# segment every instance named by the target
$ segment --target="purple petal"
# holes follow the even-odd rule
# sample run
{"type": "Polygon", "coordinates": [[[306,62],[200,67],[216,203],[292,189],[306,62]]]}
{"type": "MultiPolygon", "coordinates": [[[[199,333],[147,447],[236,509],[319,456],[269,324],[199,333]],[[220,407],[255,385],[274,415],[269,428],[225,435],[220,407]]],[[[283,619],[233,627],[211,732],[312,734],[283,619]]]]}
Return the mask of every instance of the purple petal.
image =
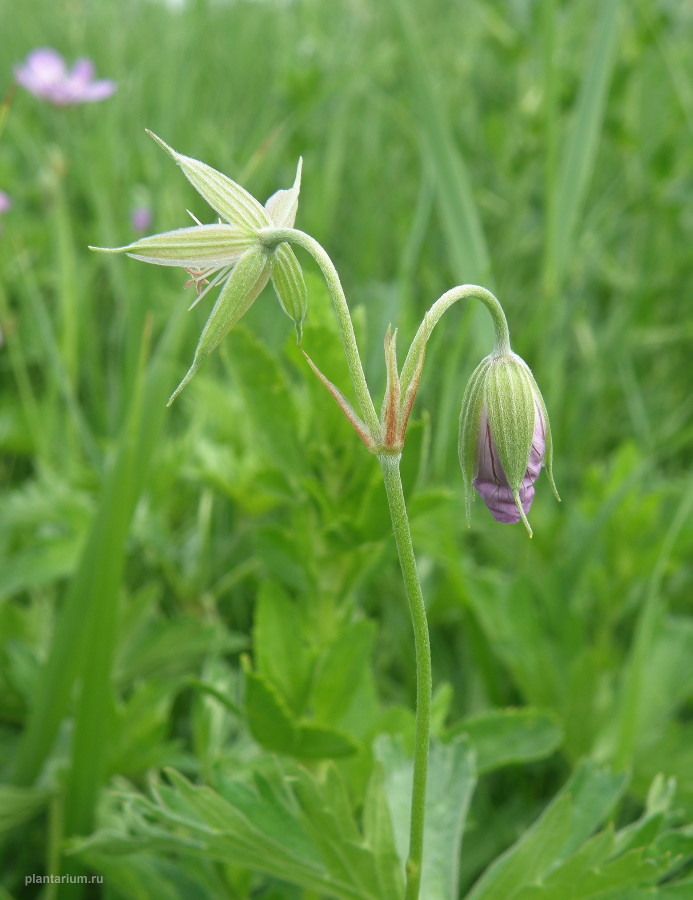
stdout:
{"type": "MultiPolygon", "coordinates": [[[[520,513],[515,502],[512,491],[502,466],[491,432],[485,409],[482,414],[482,420],[479,437],[477,476],[472,483],[491,512],[496,521],[513,524],[520,521],[520,513]]],[[[539,407],[535,403],[535,427],[526,471],[518,492],[521,505],[525,515],[529,512],[535,493],[534,483],[540,473],[545,447],[545,424],[539,407]]]]}
{"type": "Polygon", "coordinates": [[[85,83],[90,81],[94,76],[94,66],[92,61],[87,58],[79,58],[74,64],[70,73],[70,78],[76,81],[85,83]]]}
{"type": "Polygon", "coordinates": [[[60,53],[52,48],[39,48],[29,53],[24,64],[18,67],[18,71],[24,76],[28,76],[35,79],[41,79],[46,83],[51,83],[65,75],[66,68],[64,60],[60,53]]]}
{"type": "Polygon", "coordinates": [[[4,191],[0,190],[0,214],[4,213],[10,210],[12,206],[12,202],[10,196],[4,191]]]}
{"type": "Polygon", "coordinates": [[[95,102],[104,99],[113,94],[116,89],[115,83],[110,80],[99,80],[89,83],[84,82],[69,77],[65,82],[63,86],[64,103],[74,103],[95,102]]]}

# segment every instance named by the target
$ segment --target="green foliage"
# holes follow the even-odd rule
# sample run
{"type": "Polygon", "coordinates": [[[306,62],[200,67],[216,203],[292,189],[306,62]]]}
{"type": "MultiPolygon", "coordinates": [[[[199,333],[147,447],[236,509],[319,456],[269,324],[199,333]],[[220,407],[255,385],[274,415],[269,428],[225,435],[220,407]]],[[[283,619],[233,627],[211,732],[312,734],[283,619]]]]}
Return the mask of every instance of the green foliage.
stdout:
{"type": "MultiPolygon", "coordinates": [[[[87,244],[120,245],[136,240],[129,214],[143,196],[153,209],[152,233],[186,226],[186,207],[206,223],[217,218],[143,132],[151,127],[178,149],[228,172],[260,198],[292,180],[298,156],[305,161],[298,227],[315,235],[335,259],[350,303],[374,395],[384,388],[382,337],[391,321],[403,350],[431,302],[454,283],[486,278],[505,305],[515,349],[532,365],[551,416],[560,507],[541,478],[532,510],[533,537],[493,522],[479,504],[467,529],[454,438],[464,383],[492,342],[486,310],[454,312],[431,340],[401,466],[431,630],[435,724],[424,867],[425,900],[690,900],[693,806],[691,547],[690,243],[693,20],[685,4],[559,3],[442,2],[226,3],[50,3],[0,4],[0,103],[25,52],[50,40],[69,59],[93,56],[98,74],[118,80],[114,98],[79,108],[54,109],[18,87],[0,114],[0,186],[13,201],[0,229],[0,897],[24,897],[26,874],[99,872],[106,900],[264,896],[268,900],[401,897],[408,828],[414,693],[414,653],[380,473],[297,348],[293,327],[267,289],[167,413],[163,403],[185,372],[211,308],[208,296],[188,315],[184,273],[88,253],[87,244]]],[[[355,405],[323,278],[299,249],[309,298],[302,346],[355,405]]],[[[45,898],[80,897],[78,886],[56,886],[45,898]]]]}
{"type": "Polygon", "coordinates": [[[266,774],[255,773],[252,785],[234,778],[225,778],[218,792],[208,787],[196,787],[174,771],[167,772],[172,786],[157,785],[152,802],[138,794],[130,795],[132,835],[98,834],[74,848],[98,867],[102,858],[118,882],[133,852],[142,865],[163,849],[232,864],[242,859],[249,868],[326,896],[355,900],[399,896],[402,892],[402,875],[395,849],[381,777],[376,772],[368,788],[362,833],[353,816],[342,779],[333,765],[327,768],[323,779],[317,779],[304,769],[284,769],[275,762],[266,774]],[[129,854],[117,868],[112,861],[123,854],[129,854]]]}
{"type": "MultiPolygon", "coordinates": [[[[423,870],[421,886],[422,896],[435,900],[458,896],[459,851],[469,804],[476,780],[474,754],[463,739],[456,739],[446,745],[432,743],[429,761],[430,773],[426,804],[423,870]]],[[[407,851],[412,765],[400,742],[384,735],[376,744],[375,751],[385,774],[385,789],[395,828],[395,840],[403,864],[407,851]]]]}
{"type": "Polygon", "coordinates": [[[563,734],[555,716],[539,710],[525,708],[521,709],[491,710],[468,717],[449,729],[449,735],[465,734],[474,750],[477,770],[481,773],[489,772],[501,766],[544,758],[552,753],[562,744],[563,734]]]}

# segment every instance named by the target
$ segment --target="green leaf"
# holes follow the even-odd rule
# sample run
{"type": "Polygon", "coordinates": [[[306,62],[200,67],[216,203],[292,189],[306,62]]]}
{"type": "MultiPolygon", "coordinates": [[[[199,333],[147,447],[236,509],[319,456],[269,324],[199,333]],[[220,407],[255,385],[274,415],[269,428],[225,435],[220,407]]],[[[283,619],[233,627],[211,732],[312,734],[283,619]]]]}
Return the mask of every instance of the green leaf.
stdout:
{"type": "Polygon", "coordinates": [[[540,880],[558,857],[570,834],[572,814],[572,801],[570,795],[564,794],[558,798],[520,839],[517,843],[496,860],[486,871],[467,896],[465,900],[516,900],[524,886],[540,880]]]}
{"type": "Polygon", "coordinates": [[[115,678],[120,685],[128,686],[139,679],[164,678],[179,675],[184,675],[197,670],[200,662],[211,653],[234,653],[248,648],[248,638],[242,634],[228,631],[217,622],[202,621],[198,616],[180,614],[174,619],[167,618],[156,612],[156,608],[150,605],[146,614],[122,635],[115,663],[115,678]]]}
{"type": "Polygon", "coordinates": [[[108,847],[97,845],[92,846],[82,842],[74,844],[74,852],[89,869],[101,873],[113,896],[130,900],[207,900],[211,897],[221,897],[226,895],[226,885],[220,875],[208,861],[186,857],[184,861],[165,859],[155,852],[145,853],[132,852],[123,857],[109,852],[108,847]]]}
{"type": "Polygon", "coordinates": [[[554,715],[546,711],[525,708],[488,711],[462,720],[450,730],[450,735],[465,734],[476,754],[478,773],[485,773],[509,764],[542,759],[555,751],[562,743],[562,731],[554,715]]]}
{"type": "Polygon", "coordinates": [[[249,661],[244,657],[243,664],[245,676],[245,710],[249,729],[256,741],[268,749],[277,752],[289,754],[293,752],[297,741],[296,723],[280,694],[265,677],[251,670],[249,661]]]}
{"type": "MultiPolygon", "coordinates": [[[[657,889],[655,896],[658,900],[689,900],[693,895],[693,878],[676,884],[666,885],[657,889]]],[[[646,894],[634,896],[629,895],[623,900],[650,900],[652,893],[646,894]]]]}
{"type": "Polygon", "coordinates": [[[0,835],[8,834],[35,816],[47,805],[50,795],[49,791],[28,787],[19,787],[3,784],[0,788],[0,835]]]}
{"type": "MultiPolygon", "coordinates": [[[[421,897],[427,900],[449,900],[458,896],[460,846],[469,805],[476,781],[473,753],[464,739],[459,737],[445,745],[433,740],[430,751],[421,892],[421,897]]],[[[413,769],[411,761],[405,753],[402,741],[382,735],[375,743],[374,751],[384,770],[384,783],[394,829],[396,845],[403,866],[408,852],[412,773],[413,769]]]]}
{"type": "Polygon", "coordinates": [[[77,536],[64,540],[54,539],[47,543],[27,549],[14,555],[12,559],[4,559],[0,575],[0,600],[24,590],[29,590],[46,585],[71,574],[77,565],[82,547],[82,540],[77,536]]]}
{"type": "Polygon", "coordinates": [[[335,759],[353,755],[358,750],[358,745],[347,734],[309,722],[303,722],[298,725],[293,755],[300,759],[335,759]]]}
{"type": "Polygon", "coordinates": [[[561,795],[568,794],[573,797],[573,817],[570,836],[563,850],[562,858],[565,858],[575,850],[603,823],[625,791],[629,782],[629,777],[626,773],[614,774],[607,768],[601,767],[591,760],[585,760],[578,767],[561,791],[561,795]]]}
{"type": "MultiPolygon", "coordinates": [[[[521,838],[489,867],[467,896],[465,900],[518,900],[523,889],[536,886],[545,882],[551,872],[572,856],[604,820],[625,789],[628,779],[626,775],[614,775],[590,761],[584,761],[542,815],[525,833],[521,838]]],[[[611,848],[612,838],[605,837],[582,850],[585,860],[593,861],[604,857],[605,851],[611,848]]]]}
{"type": "Polygon", "coordinates": [[[248,660],[244,658],[243,663],[245,675],[245,705],[247,722],[252,735],[261,745],[272,751],[289,755],[302,759],[338,758],[352,755],[357,749],[355,742],[347,735],[313,722],[299,721],[293,717],[283,698],[267,678],[251,670],[248,660]]]}
{"type": "Polygon", "coordinates": [[[312,661],[302,633],[302,612],[298,604],[290,598],[275,581],[265,580],[262,584],[256,603],[253,637],[254,654],[257,671],[271,681],[282,694],[294,714],[300,714],[305,706],[312,666],[312,661]]]}
{"type": "Polygon", "coordinates": [[[378,877],[383,890],[382,897],[402,897],[404,887],[403,878],[404,868],[400,857],[396,850],[393,824],[385,788],[385,774],[382,764],[376,760],[366,791],[363,815],[364,838],[372,844],[375,855],[378,877]]]}
{"type": "Polygon", "coordinates": [[[337,724],[349,708],[352,698],[365,670],[370,667],[376,630],[373,622],[364,620],[346,627],[317,664],[311,699],[316,718],[327,724],[337,724]]]}
{"type": "Polygon", "coordinates": [[[104,761],[111,738],[113,700],[112,689],[112,663],[118,631],[118,611],[128,532],[138,498],[144,487],[149,462],[156,445],[163,419],[162,390],[166,375],[164,362],[176,346],[181,333],[181,316],[175,314],[148,370],[138,369],[129,414],[120,433],[115,460],[104,478],[99,503],[73,580],[61,608],[39,685],[17,755],[14,782],[23,787],[34,782],[54,744],[57,731],[71,704],[75,682],[80,683],[72,742],[72,758],[67,777],[65,821],[66,835],[89,830],[103,778],[104,761]]]}
{"type": "Polygon", "coordinates": [[[655,863],[644,854],[643,848],[630,851],[614,859],[607,860],[613,841],[613,833],[609,830],[597,835],[567,861],[548,875],[543,884],[526,887],[517,896],[519,900],[591,900],[595,898],[602,900],[619,900],[627,895],[628,889],[642,887],[654,883],[666,870],[668,863],[664,861],[655,863]]]}
{"type": "Polygon", "coordinates": [[[125,799],[128,805],[127,835],[104,831],[74,845],[74,853],[96,860],[100,854],[155,853],[160,858],[172,855],[243,866],[300,887],[319,896],[348,900],[396,900],[401,897],[401,880],[396,873],[392,842],[388,840],[387,812],[381,798],[370,801],[379,805],[376,850],[370,837],[374,830],[372,809],[369,815],[369,833],[364,835],[355,820],[344,784],[333,766],[328,766],[322,779],[301,768],[272,765],[268,760],[267,775],[256,775],[252,786],[236,778],[224,779],[219,791],[193,785],[175,771],[166,772],[172,786],[156,785],[152,801],[132,792],[125,799]]]}
{"type": "MultiPolygon", "coordinates": [[[[274,465],[293,479],[305,469],[305,453],[299,441],[299,431],[295,397],[290,390],[285,373],[278,364],[276,358],[263,343],[243,328],[233,332],[226,344],[228,351],[227,358],[235,383],[241,392],[245,402],[247,421],[258,441],[274,465]]],[[[247,428],[245,420],[239,427],[247,428]]]]}

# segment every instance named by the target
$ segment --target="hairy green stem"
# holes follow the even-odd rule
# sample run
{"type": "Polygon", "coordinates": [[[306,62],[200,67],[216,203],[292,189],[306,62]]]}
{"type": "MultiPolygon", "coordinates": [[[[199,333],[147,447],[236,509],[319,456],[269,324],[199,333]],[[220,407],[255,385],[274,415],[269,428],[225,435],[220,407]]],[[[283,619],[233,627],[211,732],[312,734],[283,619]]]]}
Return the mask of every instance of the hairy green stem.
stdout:
{"type": "Polygon", "coordinates": [[[495,352],[507,352],[510,348],[509,332],[506,317],[499,301],[489,290],[477,285],[466,284],[450,289],[437,300],[428,311],[412,342],[401,372],[401,382],[404,390],[411,380],[415,371],[422,347],[427,341],[432,330],[445,312],[457,301],[472,298],[480,300],[488,309],[493,319],[496,338],[495,352]]]}
{"type": "Polygon", "coordinates": [[[429,744],[430,738],[432,678],[430,645],[426,611],[417,570],[399,468],[400,455],[382,454],[378,456],[382,470],[386,492],[401,569],[413,624],[416,659],[416,722],[409,851],[406,867],[406,900],[417,900],[421,882],[429,744]]]}
{"type": "Polygon", "coordinates": [[[366,380],[346,299],[338,274],[332,261],[322,246],[308,234],[296,229],[262,229],[260,236],[271,247],[283,242],[289,242],[301,247],[311,254],[318,264],[324,276],[335,310],[339,331],[346,357],[352,383],[364,421],[375,440],[380,433],[380,424],[366,380]]]}
{"type": "MultiPolygon", "coordinates": [[[[416,719],[409,850],[406,866],[406,900],[418,900],[421,882],[423,853],[426,791],[430,736],[432,679],[430,646],[426,611],[418,576],[399,468],[400,454],[379,453],[378,458],[381,466],[400,564],[413,625],[416,660],[416,719]]],[[[320,267],[332,299],[352,382],[365,423],[374,439],[378,439],[381,431],[380,424],[366,380],[347,303],[337,271],[327,253],[314,238],[297,229],[267,229],[260,231],[261,240],[270,248],[285,241],[296,244],[311,254],[320,267]]],[[[504,314],[496,298],[482,287],[465,286],[448,292],[436,302],[429,312],[414,340],[403,373],[410,366],[409,381],[414,376],[419,360],[419,354],[430,330],[450,305],[466,296],[476,296],[488,306],[496,323],[497,347],[509,347],[508,332],[504,314]]]]}

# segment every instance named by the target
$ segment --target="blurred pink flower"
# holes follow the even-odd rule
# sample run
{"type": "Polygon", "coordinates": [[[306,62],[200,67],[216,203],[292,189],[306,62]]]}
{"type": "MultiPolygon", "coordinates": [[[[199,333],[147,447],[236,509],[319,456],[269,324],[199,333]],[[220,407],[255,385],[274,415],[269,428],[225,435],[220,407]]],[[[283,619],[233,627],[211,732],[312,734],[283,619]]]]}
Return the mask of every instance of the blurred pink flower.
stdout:
{"type": "Polygon", "coordinates": [[[12,201],[8,194],[4,191],[0,190],[0,215],[10,210],[12,206],[12,201]]]}
{"type": "Polygon", "coordinates": [[[116,83],[109,79],[94,80],[94,67],[92,62],[85,58],[78,59],[69,72],[63,57],[53,48],[40,48],[30,52],[23,63],[15,67],[15,75],[17,82],[36,96],[43,98],[57,106],[62,106],[102,100],[113,94],[116,89],[116,83]]]}
{"type": "Polygon", "coordinates": [[[145,233],[150,227],[152,220],[152,212],[149,206],[140,204],[133,208],[131,214],[131,225],[134,231],[141,233],[145,233]]]}

